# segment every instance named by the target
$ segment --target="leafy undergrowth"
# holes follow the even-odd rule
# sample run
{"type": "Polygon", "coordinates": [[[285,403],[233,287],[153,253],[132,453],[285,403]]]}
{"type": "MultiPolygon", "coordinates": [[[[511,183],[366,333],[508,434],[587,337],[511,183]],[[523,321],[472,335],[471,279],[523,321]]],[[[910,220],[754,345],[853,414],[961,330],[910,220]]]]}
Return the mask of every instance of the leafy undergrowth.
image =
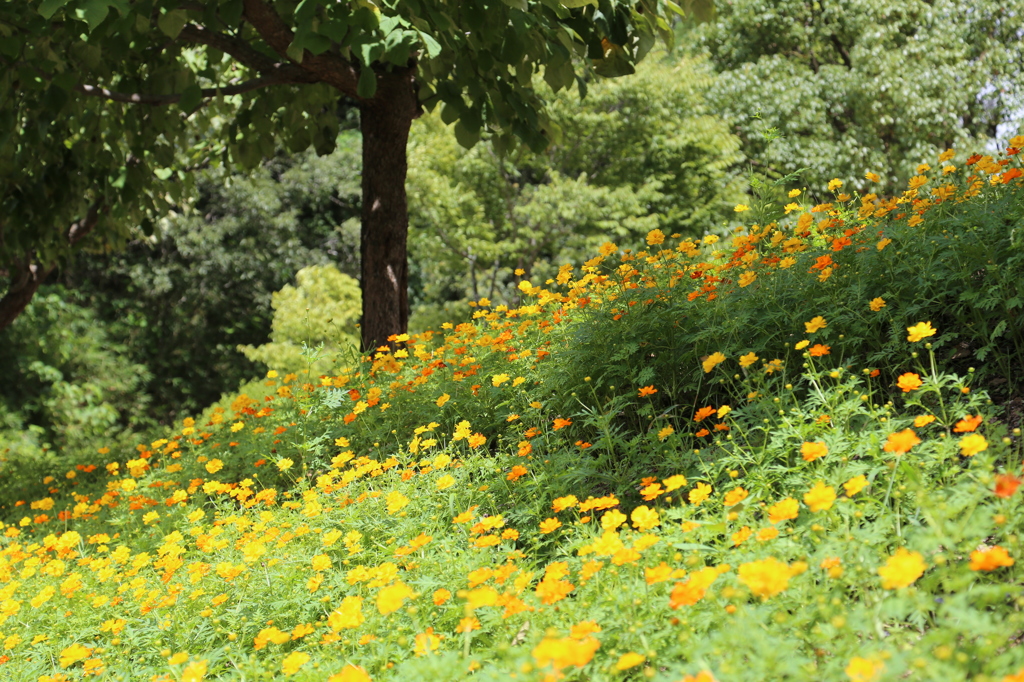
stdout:
{"type": "Polygon", "coordinates": [[[21,485],[47,488],[3,510],[8,520],[0,552],[0,674],[9,679],[50,681],[94,676],[111,679],[568,680],[1013,680],[1024,674],[1019,566],[1021,515],[1019,433],[1000,423],[989,394],[1015,395],[1021,348],[1020,174],[1015,148],[999,159],[972,157],[958,170],[947,155],[934,176],[919,175],[901,198],[835,196],[827,205],[755,206],[759,222],[725,244],[649,234],[650,252],[623,252],[610,244],[578,273],[567,265],[548,289],[523,281],[524,305],[508,311],[481,301],[476,323],[396,341],[359,365],[320,378],[270,373],[266,382],[132,453],[114,453],[21,485]]]}

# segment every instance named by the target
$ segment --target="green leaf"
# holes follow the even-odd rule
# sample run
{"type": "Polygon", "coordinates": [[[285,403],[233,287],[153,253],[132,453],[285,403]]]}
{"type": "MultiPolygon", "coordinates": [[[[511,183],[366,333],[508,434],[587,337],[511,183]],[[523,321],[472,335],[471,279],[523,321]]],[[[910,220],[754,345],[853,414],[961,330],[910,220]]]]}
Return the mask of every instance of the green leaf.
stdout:
{"type": "Polygon", "coordinates": [[[454,130],[456,139],[460,145],[468,149],[473,147],[480,140],[480,126],[471,124],[473,122],[467,122],[465,118],[461,118],[456,124],[454,130]]]}
{"type": "Polygon", "coordinates": [[[376,75],[373,69],[368,65],[364,65],[361,69],[359,79],[357,86],[357,92],[358,96],[365,99],[369,99],[373,97],[376,91],[377,83],[376,75]]]}
{"type": "Polygon", "coordinates": [[[437,57],[442,51],[442,46],[438,41],[428,34],[420,32],[420,36],[427,51],[428,57],[432,59],[437,57]]]}
{"type": "Polygon", "coordinates": [[[228,0],[220,7],[220,15],[223,21],[229,26],[234,26],[238,24],[241,18],[243,11],[243,0],[228,0]]]}
{"type": "Polygon", "coordinates": [[[90,32],[100,25],[104,20],[109,12],[110,3],[106,0],[87,0],[81,8],[76,11],[77,15],[86,21],[90,32]]]}
{"type": "Polygon", "coordinates": [[[43,0],[38,9],[39,14],[43,16],[46,19],[50,19],[57,10],[65,6],[70,0],[43,0]]]}
{"type": "Polygon", "coordinates": [[[199,106],[203,97],[201,87],[197,84],[193,83],[183,90],[179,105],[182,110],[186,112],[191,112],[199,106]]]}
{"type": "Polygon", "coordinates": [[[528,9],[528,4],[527,0],[503,0],[504,4],[510,7],[526,12],[528,9]]]}
{"type": "Polygon", "coordinates": [[[177,9],[165,13],[160,16],[157,23],[160,30],[174,40],[178,36],[188,20],[186,11],[181,9],[177,9]]]}

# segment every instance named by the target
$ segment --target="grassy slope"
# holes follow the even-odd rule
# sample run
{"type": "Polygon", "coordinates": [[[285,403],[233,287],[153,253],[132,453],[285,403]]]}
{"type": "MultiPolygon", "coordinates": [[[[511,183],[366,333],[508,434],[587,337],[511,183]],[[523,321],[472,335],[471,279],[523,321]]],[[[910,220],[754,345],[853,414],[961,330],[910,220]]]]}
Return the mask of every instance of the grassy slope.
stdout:
{"type": "MultiPolygon", "coordinates": [[[[1022,452],[990,407],[986,389],[1011,396],[1021,347],[1019,234],[1023,191],[1009,168],[983,158],[895,200],[843,199],[793,212],[781,225],[754,226],[725,245],[649,237],[651,252],[626,255],[611,247],[581,270],[565,269],[551,290],[523,282],[524,304],[516,311],[481,309],[476,323],[402,342],[405,349],[320,379],[270,377],[259,401],[245,395],[133,453],[114,453],[44,479],[51,495],[11,507],[0,553],[0,675],[9,679],[254,679],[287,676],[297,680],[424,679],[779,679],[999,679],[1024,667],[1017,587],[1021,498],[1013,490],[1022,452]],[[911,343],[905,329],[927,319],[939,333],[911,343]]],[[[756,206],[761,225],[774,209],[756,206]]]]}

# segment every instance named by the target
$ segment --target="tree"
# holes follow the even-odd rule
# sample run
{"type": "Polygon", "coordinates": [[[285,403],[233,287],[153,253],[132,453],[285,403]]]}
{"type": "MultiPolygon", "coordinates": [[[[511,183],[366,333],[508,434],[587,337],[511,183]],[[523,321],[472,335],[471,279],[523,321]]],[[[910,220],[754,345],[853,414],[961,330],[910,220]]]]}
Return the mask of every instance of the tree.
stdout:
{"type": "Polygon", "coordinates": [[[514,303],[518,296],[516,270],[523,269],[525,278],[553,278],[561,264],[583,262],[609,239],[627,247],[639,242],[653,228],[695,236],[736,216],[732,208],[744,198],[738,172],[743,159],[739,140],[725,122],[710,114],[704,95],[714,77],[705,60],[652,54],[630,78],[593,81],[583,102],[569,92],[544,93],[550,118],[563,130],[562,138],[539,154],[523,148],[501,157],[489,142],[467,150],[459,148],[437,116],[425,117],[413,130],[410,147],[410,236],[413,254],[415,327],[427,323],[438,301],[487,298],[497,303],[514,303]]]}
{"type": "Polygon", "coordinates": [[[782,175],[805,167],[804,181],[824,195],[826,183],[837,174],[855,189],[884,193],[898,192],[922,161],[934,162],[936,154],[950,147],[982,150],[1005,122],[1019,118],[1024,97],[1021,75],[1024,49],[1020,28],[1024,20],[1024,1],[984,0],[964,4],[955,0],[736,0],[718,4],[716,21],[703,25],[694,37],[699,38],[720,75],[709,97],[720,114],[734,121],[750,156],[782,175]],[[882,175],[882,184],[868,183],[863,177],[868,170],[882,175]]]}
{"type": "MultiPolygon", "coordinates": [[[[42,113],[59,120],[72,147],[80,142],[82,126],[100,116],[105,131],[124,136],[125,168],[170,176],[178,168],[166,158],[152,158],[151,148],[174,154],[192,131],[205,155],[253,166],[282,142],[295,151],[311,145],[328,152],[337,131],[339,97],[358,106],[363,143],[361,251],[362,343],[368,349],[405,330],[408,315],[406,245],[407,236],[406,145],[410,127],[422,108],[440,107],[462,145],[471,146],[483,135],[493,138],[500,149],[510,149],[515,137],[539,151],[558,135],[533,87],[533,76],[539,72],[554,90],[585,84],[577,72],[586,58],[600,75],[623,75],[654,46],[657,34],[671,40],[665,10],[679,7],[668,0],[466,0],[455,4],[434,0],[328,2],[324,0],[221,0],[202,3],[191,0],[45,0],[5,4],[0,11],[4,65],[3,94],[2,117],[14,133],[0,143],[5,161],[32,148],[34,120],[42,113]],[[95,97],[103,106],[81,102],[95,97]]],[[[30,236],[41,224],[12,218],[5,223],[0,258],[6,264],[28,259],[48,268],[54,254],[39,250],[30,236]]],[[[103,201],[123,200],[96,189],[103,201]]]]}

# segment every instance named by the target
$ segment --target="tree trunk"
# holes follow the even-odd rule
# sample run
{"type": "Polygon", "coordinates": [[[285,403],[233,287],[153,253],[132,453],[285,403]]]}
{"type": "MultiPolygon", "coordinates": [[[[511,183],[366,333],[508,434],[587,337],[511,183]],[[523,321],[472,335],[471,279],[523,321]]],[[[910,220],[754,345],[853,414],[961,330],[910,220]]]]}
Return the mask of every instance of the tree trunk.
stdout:
{"type": "Polygon", "coordinates": [[[24,310],[35,294],[39,287],[51,272],[52,268],[45,268],[30,263],[23,267],[11,268],[8,290],[0,300],[0,333],[12,323],[24,310]]]}
{"type": "Polygon", "coordinates": [[[361,275],[362,305],[361,340],[363,350],[369,352],[382,345],[387,345],[389,336],[406,332],[409,313],[407,251],[408,209],[405,185],[407,170],[407,144],[410,127],[418,112],[412,68],[379,75],[377,91],[374,98],[360,102],[360,124],[362,136],[362,188],[361,275]]]}

